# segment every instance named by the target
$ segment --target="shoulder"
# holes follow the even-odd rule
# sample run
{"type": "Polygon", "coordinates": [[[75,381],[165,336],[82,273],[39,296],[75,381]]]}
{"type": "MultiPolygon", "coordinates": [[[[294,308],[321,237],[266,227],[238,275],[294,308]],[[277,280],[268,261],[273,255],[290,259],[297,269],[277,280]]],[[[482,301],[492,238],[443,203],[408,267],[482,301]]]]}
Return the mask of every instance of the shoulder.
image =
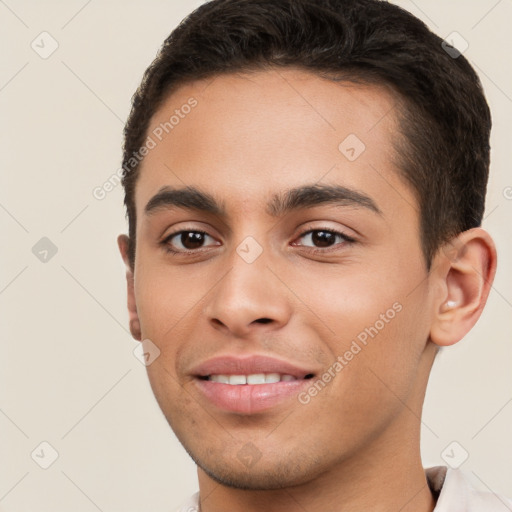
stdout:
{"type": "Polygon", "coordinates": [[[439,494],[438,500],[434,512],[512,512],[512,500],[506,498],[491,491],[485,492],[480,491],[474,488],[468,474],[459,469],[452,469],[442,466],[426,469],[427,480],[433,492],[439,494]]]}

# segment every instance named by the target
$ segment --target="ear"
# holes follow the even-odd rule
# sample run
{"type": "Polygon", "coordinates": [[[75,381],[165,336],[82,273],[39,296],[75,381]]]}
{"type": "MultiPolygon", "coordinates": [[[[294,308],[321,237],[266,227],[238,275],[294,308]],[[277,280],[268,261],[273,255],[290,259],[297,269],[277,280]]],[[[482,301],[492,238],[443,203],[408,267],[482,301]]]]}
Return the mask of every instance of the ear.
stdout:
{"type": "Polygon", "coordinates": [[[118,236],[117,240],[119,249],[126,268],[127,292],[127,302],[129,317],[129,325],[132,336],[136,341],[141,341],[141,328],[136,305],[134,289],[134,270],[130,264],[129,255],[129,248],[130,240],[127,235],[122,234],[118,236]]]}
{"type": "Polygon", "coordinates": [[[436,281],[435,285],[440,292],[435,296],[430,336],[431,341],[437,345],[444,346],[452,345],[461,340],[475,324],[479,318],[487,300],[496,271],[497,256],[494,242],[488,233],[480,228],[474,228],[462,233],[443,246],[438,252],[432,263],[432,278],[436,281]]]}

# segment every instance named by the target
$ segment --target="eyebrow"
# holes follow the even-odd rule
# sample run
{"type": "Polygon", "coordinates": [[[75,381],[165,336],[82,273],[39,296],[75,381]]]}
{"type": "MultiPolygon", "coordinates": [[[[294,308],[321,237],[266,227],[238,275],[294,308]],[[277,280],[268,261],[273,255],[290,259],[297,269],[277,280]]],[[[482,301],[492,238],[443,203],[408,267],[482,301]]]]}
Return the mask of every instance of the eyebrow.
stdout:
{"type": "Polygon", "coordinates": [[[165,186],[160,189],[157,194],[152,197],[146,205],[144,210],[146,214],[151,214],[159,210],[176,207],[201,211],[221,216],[225,216],[225,209],[211,194],[201,191],[194,187],[190,186],[178,189],[165,186]]]}
{"type": "MultiPolygon", "coordinates": [[[[372,198],[357,190],[337,185],[314,184],[301,186],[274,195],[267,204],[267,213],[274,217],[282,216],[292,211],[310,208],[326,204],[332,204],[340,206],[348,206],[365,208],[377,214],[382,215],[381,211],[372,198]]],[[[170,209],[175,207],[200,211],[222,217],[228,217],[224,204],[216,200],[214,196],[209,193],[192,186],[177,189],[166,186],[160,189],[157,194],[152,197],[146,205],[144,210],[147,216],[163,209],[170,209]]]]}

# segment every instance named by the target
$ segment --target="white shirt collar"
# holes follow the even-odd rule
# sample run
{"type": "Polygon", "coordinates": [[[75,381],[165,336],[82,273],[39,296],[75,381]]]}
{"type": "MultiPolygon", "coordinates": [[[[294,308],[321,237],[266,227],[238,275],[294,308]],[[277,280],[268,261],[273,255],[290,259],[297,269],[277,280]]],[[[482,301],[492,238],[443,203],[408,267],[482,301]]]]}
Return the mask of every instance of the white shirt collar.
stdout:
{"type": "Polygon", "coordinates": [[[468,474],[459,469],[452,469],[442,466],[438,466],[426,469],[427,480],[434,495],[439,494],[436,506],[433,512],[512,512],[512,501],[507,499],[492,492],[482,492],[478,491],[471,485],[468,474]]]}

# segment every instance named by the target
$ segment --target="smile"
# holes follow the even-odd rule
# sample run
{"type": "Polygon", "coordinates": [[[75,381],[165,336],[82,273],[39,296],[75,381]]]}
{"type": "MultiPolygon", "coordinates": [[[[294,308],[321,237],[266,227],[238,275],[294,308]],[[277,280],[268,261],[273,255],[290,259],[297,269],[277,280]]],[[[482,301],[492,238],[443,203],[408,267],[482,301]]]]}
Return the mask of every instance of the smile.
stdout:
{"type": "Polygon", "coordinates": [[[289,374],[269,373],[254,373],[256,374],[244,375],[236,375],[216,374],[204,377],[204,380],[232,385],[256,385],[269,384],[281,382],[288,382],[297,380],[297,377],[289,374]]]}
{"type": "Polygon", "coordinates": [[[310,385],[310,379],[314,377],[316,370],[293,362],[262,355],[236,356],[227,354],[207,360],[193,368],[190,372],[195,379],[199,398],[210,408],[217,412],[232,413],[247,415],[277,410],[285,407],[296,406],[297,402],[294,398],[310,385]]]}

